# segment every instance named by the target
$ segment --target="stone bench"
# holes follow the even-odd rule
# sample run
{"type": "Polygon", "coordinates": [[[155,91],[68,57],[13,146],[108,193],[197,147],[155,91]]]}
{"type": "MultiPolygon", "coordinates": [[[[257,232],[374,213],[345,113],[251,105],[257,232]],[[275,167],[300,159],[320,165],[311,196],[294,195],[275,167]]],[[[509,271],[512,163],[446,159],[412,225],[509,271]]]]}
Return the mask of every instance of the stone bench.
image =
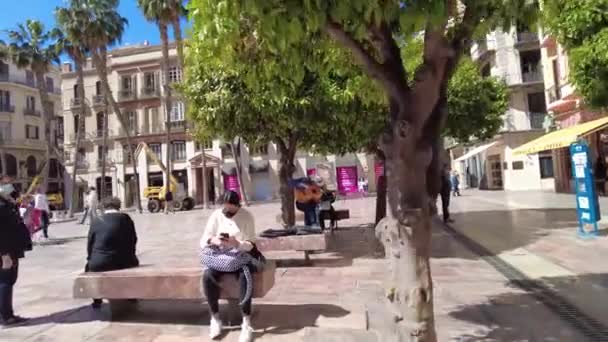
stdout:
{"type": "Polygon", "coordinates": [[[323,233],[319,234],[283,236],[272,238],[257,237],[256,241],[256,245],[261,252],[274,251],[298,251],[304,252],[306,262],[310,262],[310,253],[314,251],[323,251],[327,249],[327,235],[323,233]]]}
{"type": "MultiPolygon", "coordinates": [[[[202,269],[198,267],[188,268],[161,268],[157,266],[145,265],[135,268],[105,272],[94,272],[82,273],[75,279],[73,287],[73,297],[77,299],[86,299],[99,298],[108,300],[113,318],[131,309],[133,305],[129,299],[153,300],[166,299],[193,300],[205,300],[202,284],[202,269]]],[[[264,270],[254,274],[254,281],[253,298],[263,298],[274,285],[276,266],[274,261],[269,260],[264,270]]],[[[239,285],[236,277],[226,276],[221,278],[220,285],[222,289],[220,299],[239,300],[239,285]]]]}

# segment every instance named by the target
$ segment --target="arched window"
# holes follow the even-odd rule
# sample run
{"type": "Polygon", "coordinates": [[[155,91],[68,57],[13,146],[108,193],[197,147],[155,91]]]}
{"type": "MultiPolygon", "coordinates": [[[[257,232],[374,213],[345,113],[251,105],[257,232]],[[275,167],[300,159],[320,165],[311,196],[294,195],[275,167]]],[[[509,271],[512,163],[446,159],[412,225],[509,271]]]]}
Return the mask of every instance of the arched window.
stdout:
{"type": "Polygon", "coordinates": [[[5,171],[6,175],[7,175],[11,177],[17,177],[17,171],[18,169],[17,164],[17,160],[15,156],[11,154],[6,154],[5,157],[6,162],[5,171]]]}
{"type": "Polygon", "coordinates": [[[27,175],[29,177],[35,177],[37,172],[36,161],[35,157],[31,156],[30,156],[26,159],[26,163],[27,175]]]}

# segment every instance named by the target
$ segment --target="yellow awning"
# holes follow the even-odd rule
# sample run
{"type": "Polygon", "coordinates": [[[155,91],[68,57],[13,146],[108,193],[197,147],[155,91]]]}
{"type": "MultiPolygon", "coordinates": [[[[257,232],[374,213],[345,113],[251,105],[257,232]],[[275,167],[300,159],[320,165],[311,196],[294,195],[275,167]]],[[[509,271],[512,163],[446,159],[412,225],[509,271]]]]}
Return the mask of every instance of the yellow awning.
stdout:
{"type": "Polygon", "coordinates": [[[595,120],[552,132],[525,144],[517,148],[512,152],[516,155],[527,154],[533,154],[542,151],[556,149],[566,147],[575,142],[581,137],[597,131],[608,125],[608,116],[595,120]]]}

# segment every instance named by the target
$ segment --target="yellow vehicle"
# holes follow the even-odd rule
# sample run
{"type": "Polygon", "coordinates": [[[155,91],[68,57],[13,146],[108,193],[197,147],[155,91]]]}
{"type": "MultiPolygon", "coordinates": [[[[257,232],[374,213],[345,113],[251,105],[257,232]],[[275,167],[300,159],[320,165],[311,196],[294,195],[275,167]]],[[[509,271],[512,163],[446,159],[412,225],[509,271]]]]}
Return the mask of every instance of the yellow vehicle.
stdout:
{"type": "MultiPolygon", "coordinates": [[[[194,208],[195,202],[193,198],[188,196],[184,188],[173,175],[170,175],[170,189],[173,195],[172,205],[174,210],[183,210],[187,211],[194,208]]],[[[166,203],[165,196],[167,192],[166,186],[158,187],[157,185],[152,187],[146,187],[143,192],[144,197],[148,199],[148,210],[153,213],[158,212],[164,209],[166,203]]],[[[165,175],[169,172],[168,171],[165,166],[151,150],[146,143],[142,142],[137,147],[135,154],[136,159],[143,149],[149,158],[159,166],[165,175]]]]}
{"type": "Polygon", "coordinates": [[[63,197],[61,193],[49,193],[48,192],[47,197],[49,204],[49,206],[51,210],[61,210],[65,209],[63,197]]]}
{"type": "MultiPolygon", "coordinates": [[[[23,199],[30,196],[33,192],[42,182],[43,177],[42,174],[46,165],[46,160],[40,166],[37,175],[33,178],[32,182],[25,193],[23,193],[17,203],[21,203],[23,199]]],[[[64,201],[63,197],[61,193],[47,193],[47,199],[51,210],[61,210],[65,209],[64,205],[64,201]]]]}

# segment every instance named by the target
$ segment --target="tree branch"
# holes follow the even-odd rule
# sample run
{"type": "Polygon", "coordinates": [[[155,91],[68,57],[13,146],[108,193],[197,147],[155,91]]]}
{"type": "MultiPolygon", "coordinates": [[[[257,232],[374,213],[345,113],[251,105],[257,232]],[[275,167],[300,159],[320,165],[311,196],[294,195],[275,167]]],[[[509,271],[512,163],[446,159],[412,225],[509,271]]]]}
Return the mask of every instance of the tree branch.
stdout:
{"type": "Polygon", "coordinates": [[[391,79],[391,74],[393,70],[378,62],[364,46],[345,31],[341,25],[335,22],[328,20],[325,30],[332,38],[350,50],[353,54],[358,64],[360,64],[371,77],[378,81],[381,86],[393,97],[398,98],[402,96],[405,89],[403,89],[391,79]]]}

